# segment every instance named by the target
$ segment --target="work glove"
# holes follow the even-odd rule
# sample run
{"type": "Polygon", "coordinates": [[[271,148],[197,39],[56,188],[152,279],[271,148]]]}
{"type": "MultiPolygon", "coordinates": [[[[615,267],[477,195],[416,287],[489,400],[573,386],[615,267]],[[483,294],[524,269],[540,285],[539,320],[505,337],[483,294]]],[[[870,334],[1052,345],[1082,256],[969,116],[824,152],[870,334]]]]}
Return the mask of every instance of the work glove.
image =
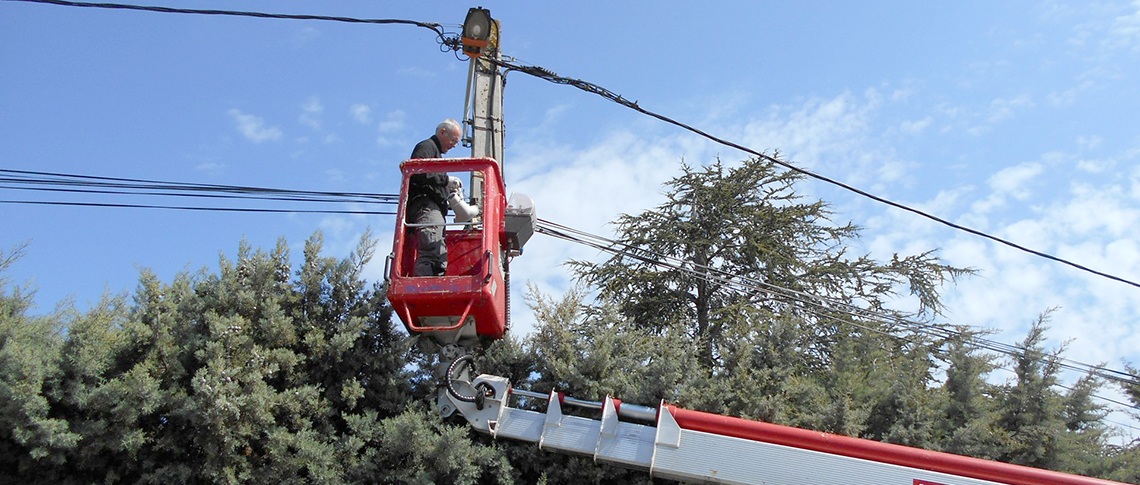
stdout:
{"type": "Polygon", "coordinates": [[[451,192],[462,192],[462,181],[458,177],[452,176],[448,176],[448,190],[451,192]]]}

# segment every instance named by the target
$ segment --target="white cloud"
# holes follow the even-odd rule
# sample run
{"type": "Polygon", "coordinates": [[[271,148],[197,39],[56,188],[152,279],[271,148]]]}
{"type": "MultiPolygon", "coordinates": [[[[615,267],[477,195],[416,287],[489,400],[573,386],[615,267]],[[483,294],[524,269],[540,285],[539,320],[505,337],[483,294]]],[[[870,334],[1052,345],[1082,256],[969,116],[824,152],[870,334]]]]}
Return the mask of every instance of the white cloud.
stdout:
{"type": "Polygon", "coordinates": [[[369,124],[372,122],[371,109],[369,106],[362,104],[355,104],[350,108],[350,112],[353,118],[358,122],[362,124],[369,124]]]}
{"type": "Polygon", "coordinates": [[[1077,137],[1077,141],[1079,145],[1083,148],[1088,149],[1095,149],[1101,146],[1104,142],[1104,138],[1100,136],[1094,135],[1090,135],[1086,136],[1082,135],[1077,137]]]}
{"type": "Polygon", "coordinates": [[[896,89],[892,92],[890,97],[892,101],[897,102],[906,100],[910,98],[916,94],[916,90],[912,87],[908,86],[903,88],[896,89]]]}
{"type": "Polygon", "coordinates": [[[305,113],[315,114],[319,114],[324,111],[324,107],[319,98],[315,96],[311,96],[301,107],[305,113]]]}
{"type": "Polygon", "coordinates": [[[346,216],[327,216],[320,221],[319,227],[328,242],[332,245],[342,248],[333,252],[336,254],[349,254],[353,245],[359,237],[359,227],[357,223],[353,218],[346,216]]]}
{"type": "Polygon", "coordinates": [[[814,98],[799,105],[771,107],[765,116],[746,123],[741,134],[737,128],[725,129],[726,138],[741,141],[743,145],[761,149],[778,148],[782,155],[800,167],[827,172],[853,183],[860,184],[875,180],[879,167],[893,159],[893,155],[872,144],[871,121],[881,104],[882,98],[873,90],[868,90],[862,97],[844,93],[830,99],[814,98]]]}
{"type": "Polygon", "coordinates": [[[1043,168],[1040,163],[1030,162],[1000,170],[989,179],[989,186],[998,194],[1002,196],[1011,196],[1022,201],[1031,195],[1031,191],[1026,187],[1028,183],[1042,174],[1043,168]]]}
{"type": "Polygon", "coordinates": [[[404,129],[406,115],[404,111],[400,110],[394,110],[386,114],[385,119],[378,124],[378,131],[381,133],[394,133],[404,129]]]}
{"type": "Polygon", "coordinates": [[[1108,46],[1136,50],[1140,50],[1140,0],[1135,0],[1132,4],[1133,10],[1129,13],[1115,18],[1108,32],[1109,36],[1106,42],[1108,46]]]}
{"type": "Polygon", "coordinates": [[[1075,105],[1079,100],[1081,95],[1089,91],[1095,86],[1095,82],[1091,79],[1083,79],[1080,83],[1073,87],[1060,92],[1055,91],[1049,94],[1046,98],[1051,105],[1058,107],[1067,107],[1075,105]]]}
{"type": "Polygon", "coordinates": [[[905,121],[900,124],[900,129],[903,133],[912,134],[918,134],[922,132],[933,123],[933,117],[928,116],[918,120],[911,120],[905,121]]]}
{"type": "MultiPolygon", "coordinates": [[[[996,308],[1040,311],[1057,306],[1062,307],[1054,316],[1051,338],[1058,342],[1068,338],[1075,338],[1067,356],[1088,362],[1115,361],[1127,357],[1135,359],[1137,355],[1134,323],[1140,315],[1140,301],[1134,297],[1134,288],[1059,264],[1050,262],[992,244],[990,251],[999,256],[987,273],[998,274],[1013,287],[988,287],[987,292],[1005,293],[1008,303],[996,308]]],[[[1123,197],[1123,189],[1110,183],[1106,185],[1074,184],[1068,198],[1057,201],[1034,217],[1010,224],[1000,231],[1000,236],[1034,249],[1043,251],[1084,266],[1135,281],[1140,272],[1140,240],[1132,229],[1140,222],[1140,209],[1135,202],[1123,197]]],[[[985,296],[973,293],[963,299],[968,306],[970,299],[985,296]]]]}
{"type": "Polygon", "coordinates": [[[1043,164],[1035,162],[1028,162],[1000,170],[989,178],[988,182],[991,192],[983,199],[976,200],[971,206],[971,213],[964,217],[968,219],[989,214],[999,208],[1004,207],[1009,198],[1020,200],[1027,200],[1033,193],[1029,186],[1031,182],[1039,177],[1044,171],[1043,164]]]}
{"type": "Polygon", "coordinates": [[[1055,228],[1049,225],[1047,221],[1036,219],[1022,219],[1006,226],[1000,230],[1000,236],[1013,242],[1025,245],[1038,245],[1040,249],[1048,249],[1040,246],[1053,239],[1055,235],[1055,228]]]}
{"type": "Polygon", "coordinates": [[[1110,185],[1100,186],[1085,184],[1073,184],[1071,191],[1072,198],[1061,205],[1051,208],[1051,213],[1056,215],[1056,223],[1071,236],[1076,236],[1084,240],[1103,240],[1104,236],[1115,237],[1133,237],[1136,228],[1140,223],[1140,208],[1127,198],[1123,187],[1110,185]]]}
{"type": "Polygon", "coordinates": [[[971,127],[967,129],[967,133],[974,136],[980,136],[993,131],[993,126],[989,125],[977,125],[971,127]]]}
{"type": "MultiPolygon", "coordinates": [[[[894,182],[905,178],[914,164],[905,163],[905,162],[889,160],[885,160],[879,163],[879,167],[876,171],[877,175],[877,179],[881,182],[894,182]]],[[[874,163],[869,161],[868,164],[874,163]]]]}
{"type": "Polygon", "coordinates": [[[320,117],[324,110],[324,107],[319,98],[312,96],[301,106],[302,113],[299,117],[299,121],[315,130],[320,130],[322,126],[320,117]]]}
{"type": "Polygon", "coordinates": [[[383,148],[407,145],[405,138],[400,136],[406,125],[405,121],[406,115],[402,110],[395,110],[387,113],[384,120],[380,121],[377,127],[379,135],[377,138],[377,144],[383,148]]]}
{"type": "Polygon", "coordinates": [[[1015,118],[1018,112],[1027,108],[1031,108],[1036,105],[1029,96],[1024,94],[1013,98],[999,98],[992,100],[988,106],[975,115],[974,125],[967,129],[967,133],[978,136],[992,132],[996,125],[1015,118]]]}
{"type": "Polygon", "coordinates": [[[214,162],[206,162],[198,165],[193,168],[197,171],[205,172],[214,175],[222,173],[227,167],[226,165],[214,162]]]}
{"type": "Polygon", "coordinates": [[[1082,159],[1077,162],[1077,169],[1084,172],[1095,174],[1103,173],[1108,170],[1114,168],[1117,164],[1115,159],[1102,159],[1086,160],[1082,159]]]}
{"type": "Polygon", "coordinates": [[[1100,87],[1114,81],[1126,81],[1131,77],[1130,68],[1136,64],[1136,54],[1140,54],[1140,1],[1134,0],[1127,5],[1116,2],[1087,2],[1069,8],[1068,17],[1088,19],[1073,26],[1073,34],[1068,43],[1074,48],[1073,54],[1089,66],[1077,79],[1083,81],[1079,86],[1049,98],[1054,103],[1061,102],[1063,106],[1070,106],[1079,100],[1075,95],[1094,87],[1100,87]]]}
{"type": "Polygon", "coordinates": [[[988,123],[997,123],[1011,119],[1015,117],[1015,111],[1024,108],[1029,108],[1034,106],[1034,104],[1028,95],[1021,95],[1011,99],[998,98],[992,101],[990,107],[990,112],[987,119],[988,123]]]}
{"type": "MultiPolygon", "coordinates": [[[[613,228],[607,225],[623,213],[638,213],[662,202],[661,183],[679,173],[681,161],[678,154],[684,152],[687,136],[651,139],[628,132],[616,132],[593,146],[578,151],[557,146],[542,149],[532,141],[524,140],[507,148],[513,152],[532,153],[545,159],[537,163],[548,169],[521,173],[522,169],[508,169],[508,192],[524,193],[535,199],[538,217],[598,235],[612,236],[613,228]]],[[[605,256],[597,250],[547,237],[536,236],[528,244],[523,255],[512,262],[514,308],[519,318],[515,318],[519,333],[527,332],[533,324],[533,318],[523,313],[522,296],[528,282],[543,291],[558,294],[569,289],[571,275],[563,263],[570,259],[599,260],[605,256]]],[[[695,164],[704,161],[693,158],[688,161],[695,164]]]]}
{"type": "Polygon", "coordinates": [[[254,143],[259,144],[266,141],[274,141],[279,139],[283,136],[281,130],[275,127],[266,127],[264,119],[257,116],[246,114],[236,109],[230,109],[227,114],[235,121],[238,130],[245,138],[254,143]]]}
{"type": "MultiPolygon", "coordinates": [[[[881,259],[895,253],[906,254],[917,240],[920,248],[942,247],[939,256],[950,265],[980,269],[981,273],[942,289],[950,322],[999,330],[992,339],[1010,344],[1022,340],[1030,322],[1047,309],[1060,307],[1052,316],[1049,346],[1055,347],[1067,340],[1073,340],[1064,356],[1089,363],[1105,362],[1118,369],[1122,358],[1137,362],[1140,337],[1135,325],[1140,319],[1140,299],[1134,298],[1136,289],[964,233],[937,226],[928,231],[910,222],[915,217],[886,209],[879,217],[891,222],[871,225],[871,255],[881,259]]],[[[1110,185],[1075,189],[1069,198],[1032,215],[988,232],[1022,245],[1135,281],[1140,273],[1140,239],[1130,228],[1140,222],[1138,202],[1120,198],[1120,191],[1110,185]]],[[[1007,180],[1015,188],[1026,177],[1009,174],[1007,180]]],[[[932,201],[928,204],[952,209],[958,205],[932,201]]]]}
{"type": "Polygon", "coordinates": [[[1005,203],[1006,199],[995,193],[991,193],[990,195],[983,199],[976,200],[970,207],[972,212],[963,216],[969,226],[984,226],[988,224],[988,218],[986,217],[996,209],[1002,207],[1005,203]]]}

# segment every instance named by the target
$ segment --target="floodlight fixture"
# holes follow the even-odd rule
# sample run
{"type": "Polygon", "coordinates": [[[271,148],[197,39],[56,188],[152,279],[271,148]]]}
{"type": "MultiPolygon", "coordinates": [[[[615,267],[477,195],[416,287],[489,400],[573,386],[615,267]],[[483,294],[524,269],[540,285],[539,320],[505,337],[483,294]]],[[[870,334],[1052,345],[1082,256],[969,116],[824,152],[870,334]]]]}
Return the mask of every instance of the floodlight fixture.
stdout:
{"type": "Polygon", "coordinates": [[[472,58],[479,57],[486,51],[492,37],[492,30],[496,27],[493,19],[491,18],[489,10],[481,7],[470,8],[464,23],[461,37],[464,53],[472,58]]]}

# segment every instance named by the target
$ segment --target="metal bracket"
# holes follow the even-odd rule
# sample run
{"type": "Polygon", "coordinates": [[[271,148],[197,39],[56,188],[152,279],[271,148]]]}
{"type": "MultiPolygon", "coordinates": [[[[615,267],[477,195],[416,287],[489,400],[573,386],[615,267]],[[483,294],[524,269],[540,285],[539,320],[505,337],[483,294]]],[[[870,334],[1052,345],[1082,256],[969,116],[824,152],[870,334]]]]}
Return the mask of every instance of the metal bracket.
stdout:
{"type": "Polygon", "coordinates": [[[561,404],[558,395],[555,391],[551,390],[548,403],[547,411],[545,417],[542,435],[538,444],[539,448],[542,449],[551,433],[553,428],[561,427],[563,416],[561,409],[561,404]]]}
{"type": "Polygon", "coordinates": [[[668,446],[672,448],[680,448],[680,434],[681,429],[672,414],[664,404],[662,404],[659,414],[655,444],[659,446],[668,446]]]}

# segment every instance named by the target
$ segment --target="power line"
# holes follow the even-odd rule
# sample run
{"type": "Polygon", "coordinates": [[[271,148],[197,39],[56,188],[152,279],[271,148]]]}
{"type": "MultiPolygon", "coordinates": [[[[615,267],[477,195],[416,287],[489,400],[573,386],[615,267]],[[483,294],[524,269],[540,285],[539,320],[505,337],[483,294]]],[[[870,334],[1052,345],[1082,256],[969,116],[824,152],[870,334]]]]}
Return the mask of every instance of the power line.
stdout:
{"type": "Polygon", "coordinates": [[[369,24],[396,24],[411,25],[431,30],[437,33],[441,40],[445,40],[445,33],[441,24],[399,19],[365,19],[349,17],[296,14],[283,14],[245,11],[237,11],[206,9],[190,9],[127,4],[88,2],[80,2],[60,0],[6,0],[12,1],[47,4],[65,6],[110,9],[131,10],[164,13],[233,16],[278,19],[331,21],[348,23],[369,24]]]}
{"type": "MultiPolygon", "coordinates": [[[[337,199],[254,196],[209,194],[193,193],[159,192],[112,190],[76,189],[41,187],[28,187],[10,186],[0,181],[0,189],[6,189],[32,191],[66,193],[117,195],[133,195],[179,197],[207,198],[253,200],[290,201],[317,202],[344,203],[350,201],[337,199]]],[[[372,204],[397,204],[397,201],[352,201],[352,202],[372,204]]]]}
{"type": "MultiPolygon", "coordinates": [[[[50,172],[0,169],[0,189],[56,193],[74,193],[78,194],[210,198],[216,199],[278,201],[301,203],[335,203],[369,205],[396,205],[400,196],[392,194],[316,191],[229,185],[207,184],[84,175],[50,172]]],[[[195,206],[186,205],[105,203],[73,201],[9,200],[0,201],[7,204],[158,209],[260,213],[298,213],[395,215],[392,211],[287,209],[195,206]]]]}
{"type": "Polygon", "coordinates": [[[638,112],[691,132],[719,144],[740,150],[786,168],[792,171],[839,187],[887,205],[904,210],[952,228],[994,241],[1003,245],[1106,278],[1140,288],[1140,283],[1089,268],[1077,263],[1017,244],[1012,242],[971,228],[960,225],[934,215],[870,193],[836,180],[795,166],[789,163],[744,146],[712,135],[704,131],[639,106],[637,101],[631,101],[612,91],[596,84],[577,79],[560,76],[549,70],[541,67],[520,65],[491,57],[485,58],[508,70],[518,71],[552,83],[572,86],[603,98],[638,112]]]}
{"type": "MultiPolygon", "coordinates": [[[[1090,393],[1089,396],[1111,403],[1135,410],[1140,410],[1140,406],[1127,403],[1114,399],[1090,393]]],[[[1071,391],[1075,391],[1076,389],[1072,387],[1058,383],[1054,383],[1053,386],[1059,387],[1071,391]]],[[[1003,367],[998,367],[1001,369],[1013,372],[1016,374],[1016,371],[1003,367]]]]}
{"type": "Polygon", "coordinates": [[[396,215],[396,212],[385,211],[322,210],[284,209],[249,208],[221,207],[181,206],[134,204],[100,203],[57,201],[4,200],[0,200],[0,204],[44,205],[59,206],[69,206],[115,208],[135,208],[219,212],[275,213],[341,214],[378,215],[396,215]]]}
{"type": "Polygon", "coordinates": [[[230,185],[208,184],[84,175],[63,173],[0,169],[0,188],[64,192],[115,194],[122,195],[160,195],[182,197],[210,197],[313,202],[350,202],[366,204],[396,204],[400,197],[395,194],[386,194],[332,191],[317,191],[230,185]],[[123,190],[95,190],[52,187],[88,187],[100,189],[127,189],[123,190]],[[201,195],[210,193],[239,195],[201,195]]]}

